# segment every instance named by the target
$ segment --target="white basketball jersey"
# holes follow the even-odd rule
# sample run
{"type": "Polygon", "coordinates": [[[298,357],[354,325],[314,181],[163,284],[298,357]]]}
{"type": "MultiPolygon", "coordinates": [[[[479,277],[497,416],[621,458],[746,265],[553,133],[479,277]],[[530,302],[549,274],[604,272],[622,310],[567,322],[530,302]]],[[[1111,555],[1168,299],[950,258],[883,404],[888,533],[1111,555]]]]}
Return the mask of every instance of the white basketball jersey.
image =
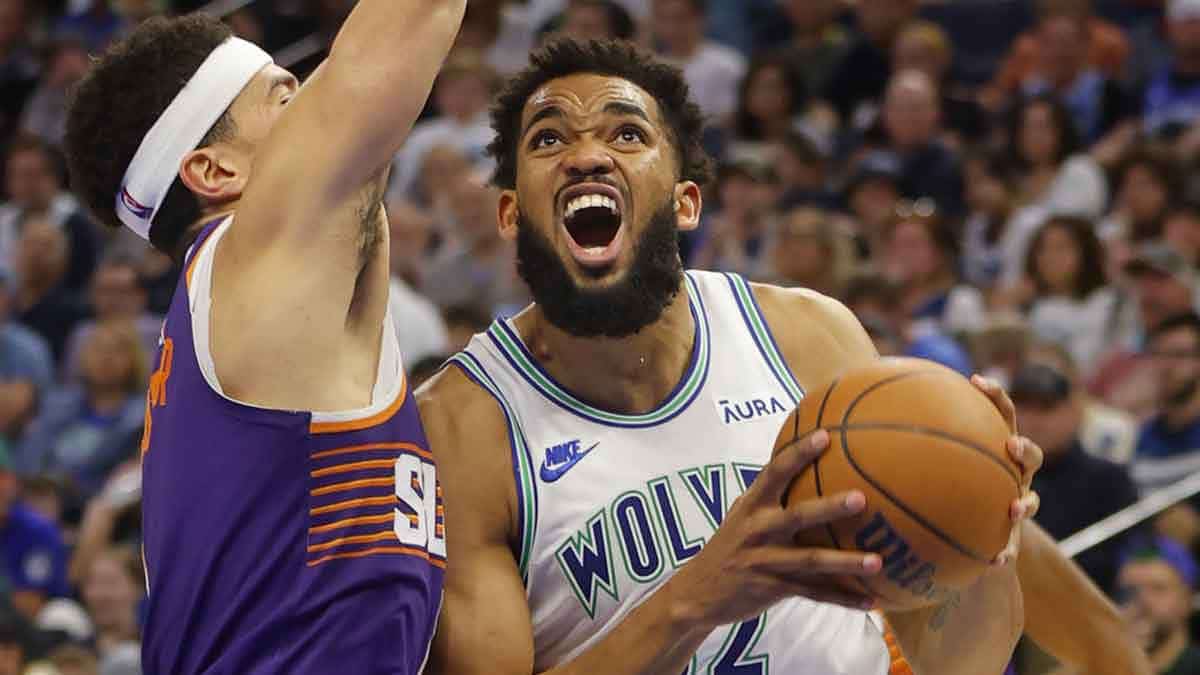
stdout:
{"type": "MultiPolygon", "coordinates": [[[[677,388],[654,411],[637,416],[601,410],[573,396],[540,367],[509,322],[496,322],[452,361],[499,401],[507,418],[521,522],[519,562],[533,619],[536,671],[565,663],[601,639],[698,552],[767,461],[784,418],[803,395],[778,350],[746,282],[737,276],[689,271],[685,283],[696,329],[691,361],[677,388]]],[[[754,619],[716,629],[699,648],[685,674],[762,675],[769,673],[802,673],[816,675],[885,675],[890,658],[877,619],[868,613],[795,598],[778,604],[754,619]]]]}

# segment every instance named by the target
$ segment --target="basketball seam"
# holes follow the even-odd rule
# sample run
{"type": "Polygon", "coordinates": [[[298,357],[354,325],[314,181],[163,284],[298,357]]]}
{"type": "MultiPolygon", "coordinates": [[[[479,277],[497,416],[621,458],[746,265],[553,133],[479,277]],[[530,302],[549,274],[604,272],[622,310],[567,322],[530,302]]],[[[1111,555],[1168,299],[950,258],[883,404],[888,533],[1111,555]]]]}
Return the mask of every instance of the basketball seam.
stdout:
{"type": "MultiPolygon", "coordinates": [[[[874,595],[894,604],[897,604],[885,594],[868,585],[863,578],[852,575],[844,575],[850,579],[867,595],[874,595]]],[[[840,377],[833,380],[825,392],[818,410],[816,422],[816,429],[822,428],[821,423],[826,406],[834,390],[840,381],[840,377]]],[[[818,497],[823,497],[819,467],[820,457],[814,459],[813,466],[816,493],[818,497]]],[[[837,550],[844,550],[834,528],[831,523],[826,523],[824,526],[831,541],[837,550]]],[[[798,435],[799,415],[794,415],[794,437],[798,435]]]]}
{"type": "Polygon", "coordinates": [[[988,559],[964,546],[900,500],[871,476],[855,461],[849,445],[847,432],[851,413],[866,395],[891,383],[920,373],[906,372],[882,380],[859,392],[846,408],[842,418],[840,427],[843,453],[846,459],[859,475],[900,509],[920,525],[925,528],[947,544],[964,555],[978,562],[987,563],[988,559]]]}
{"type": "Polygon", "coordinates": [[[1013,481],[1015,486],[1020,489],[1019,479],[1015,472],[993,453],[981,446],[971,441],[936,429],[915,425],[880,422],[869,422],[867,423],[854,423],[839,427],[832,427],[831,431],[849,430],[860,431],[887,431],[928,435],[962,445],[977,452],[1000,467],[1013,481]]]}

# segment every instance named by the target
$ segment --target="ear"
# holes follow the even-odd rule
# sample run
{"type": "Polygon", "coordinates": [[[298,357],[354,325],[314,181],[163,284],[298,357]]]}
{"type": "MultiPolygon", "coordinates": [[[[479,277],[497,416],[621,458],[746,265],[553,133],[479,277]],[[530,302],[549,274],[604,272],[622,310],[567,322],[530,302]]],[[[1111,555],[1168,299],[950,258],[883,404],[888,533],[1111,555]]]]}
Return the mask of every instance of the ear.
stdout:
{"type": "Polygon", "coordinates": [[[500,195],[498,201],[498,210],[497,214],[499,233],[502,238],[508,241],[513,241],[517,238],[519,215],[519,206],[516,190],[504,190],[500,195]]]}
{"type": "Polygon", "coordinates": [[[184,185],[198,197],[203,204],[219,204],[239,199],[249,177],[248,166],[232,153],[212,146],[190,152],[182,161],[179,176],[184,185]]]}
{"type": "Polygon", "coordinates": [[[678,229],[682,231],[689,231],[694,230],[699,226],[702,208],[702,192],[699,186],[691,181],[685,181],[675,185],[673,205],[677,220],[678,229]]]}

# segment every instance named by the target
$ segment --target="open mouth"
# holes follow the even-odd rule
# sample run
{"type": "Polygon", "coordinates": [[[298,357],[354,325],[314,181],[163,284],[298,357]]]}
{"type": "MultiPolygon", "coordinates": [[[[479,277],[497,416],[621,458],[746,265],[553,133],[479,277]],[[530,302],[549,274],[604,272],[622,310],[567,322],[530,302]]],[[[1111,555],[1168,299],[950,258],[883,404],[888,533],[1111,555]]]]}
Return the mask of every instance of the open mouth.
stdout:
{"type": "Polygon", "coordinates": [[[591,268],[608,266],[615,261],[620,252],[623,228],[622,203],[618,192],[607,186],[598,186],[593,189],[583,186],[572,190],[565,200],[562,213],[562,222],[568,236],[569,248],[579,264],[591,268]]]}

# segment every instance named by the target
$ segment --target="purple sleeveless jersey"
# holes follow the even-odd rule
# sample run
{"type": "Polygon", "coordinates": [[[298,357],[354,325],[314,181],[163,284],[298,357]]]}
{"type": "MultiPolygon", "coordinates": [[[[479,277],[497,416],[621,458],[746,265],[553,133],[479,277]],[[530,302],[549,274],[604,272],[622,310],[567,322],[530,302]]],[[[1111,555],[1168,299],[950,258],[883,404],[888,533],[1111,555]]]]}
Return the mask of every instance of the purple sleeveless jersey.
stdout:
{"type": "MultiPolygon", "coordinates": [[[[144,553],[148,577],[148,616],[143,645],[143,667],[148,675],[226,674],[231,675],[304,674],[407,675],[420,671],[433,635],[441,600],[445,549],[440,488],[412,394],[404,384],[398,397],[386,410],[370,418],[344,423],[313,422],[311,413],[264,410],[234,403],[208,387],[198,364],[188,303],[191,264],[176,290],[165,324],[147,402],[146,434],[142,444],[144,553]]],[[[217,223],[206,226],[193,250],[198,252],[217,223]]]]}

